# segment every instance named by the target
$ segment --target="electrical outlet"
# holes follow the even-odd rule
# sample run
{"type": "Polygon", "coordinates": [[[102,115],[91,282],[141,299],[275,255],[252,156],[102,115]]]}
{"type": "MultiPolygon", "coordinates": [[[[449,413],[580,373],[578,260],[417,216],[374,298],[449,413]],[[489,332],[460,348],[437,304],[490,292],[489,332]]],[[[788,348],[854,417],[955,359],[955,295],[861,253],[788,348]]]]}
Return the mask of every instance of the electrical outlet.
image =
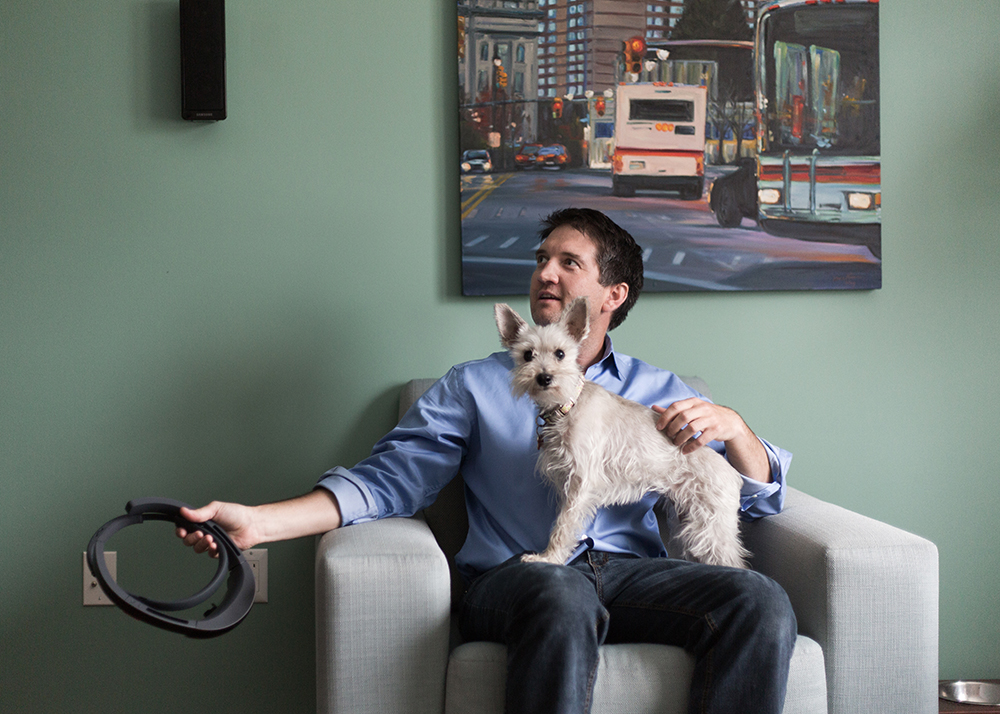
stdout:
{"type": "Polygon", "coordinates": [[[267,582],[268,568],[268,553],[267,549],[250,549],[242,552],[244,557],[251,567],[255,578],[255,590],[254,603],[264,603],[268,602],[268,586],[267,582]]]}
{"type": "MultiPolygon", "coordinates": [[[[83,556],[83,606],[102,606],[114,604],[101,587],[91,570],[87,562],[87,555],[84,551],[83,556]]],[[[117,579],[117,553],[113,551],[104,551],[105,561],[112,579],[117,579]]]]}

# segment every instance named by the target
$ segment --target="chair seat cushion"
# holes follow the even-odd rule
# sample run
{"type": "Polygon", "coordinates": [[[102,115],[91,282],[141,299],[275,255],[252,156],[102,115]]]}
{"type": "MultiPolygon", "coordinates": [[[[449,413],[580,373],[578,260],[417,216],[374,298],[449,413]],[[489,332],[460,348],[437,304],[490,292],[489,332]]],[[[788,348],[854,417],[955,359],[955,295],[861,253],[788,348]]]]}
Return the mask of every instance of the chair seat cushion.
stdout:
{"type": "MultiPolygon", "coordinates": [[[[647,644],[603,645],[595,687],[592,714],[685,714],[687,710],[688,688],[694,664],[693,657],[679,648],[647,644]]],[[[447,673],[446,714],[502,714],[506,673],[506,647],[494,643],[474,642],[461,645],[451,652],[447,673]]],[[[793,655],[784,714],[827,714],[824,662],[822,650],[815,640],[799,635],[793,655]]]]}

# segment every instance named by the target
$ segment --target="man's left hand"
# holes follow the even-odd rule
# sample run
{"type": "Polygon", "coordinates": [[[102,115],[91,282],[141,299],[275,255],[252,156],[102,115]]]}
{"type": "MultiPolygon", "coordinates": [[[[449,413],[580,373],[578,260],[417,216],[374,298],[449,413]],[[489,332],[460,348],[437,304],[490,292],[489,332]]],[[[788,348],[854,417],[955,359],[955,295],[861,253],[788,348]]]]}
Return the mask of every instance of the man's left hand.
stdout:
{"type": "Polygon", "coordinates": [[[657,424],[657,429],[664,431],[674,444],[682,449],[682,453],[689,454],[713,440],[727,442],[751,432],[739,414],[731,409],[696,398],[690,398],[675,402],[666,408],[653,405],[653,410],[660,414],[657,424]]]}
{"type": "Polygon", "coordinates": [[[726,443],[727,458],[736,469],[750,478],[765,482],[771,481],[770,464],[763,446],[739,414],[732,409],[697,398],[690,398],[675,402],[668,407],[652,406],[653,410],[659,415],[656,426],[685,454],[689,454],[713,441],[726,443]]]}

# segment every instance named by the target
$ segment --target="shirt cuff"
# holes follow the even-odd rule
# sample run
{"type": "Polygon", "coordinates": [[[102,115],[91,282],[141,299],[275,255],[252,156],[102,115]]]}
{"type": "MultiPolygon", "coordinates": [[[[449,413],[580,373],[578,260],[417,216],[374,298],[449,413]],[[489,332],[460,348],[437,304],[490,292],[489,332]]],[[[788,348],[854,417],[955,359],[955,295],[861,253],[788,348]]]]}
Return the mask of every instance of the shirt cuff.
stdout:
{"type": "Polygon", "coordinates": [[[741,512],[745,518],[752,519],[781,512],[784,504],[784,497],[785,475],[788,469],[792,456],[789,452],[774,446],[765,440],[760,439],[769,460],[772,479],[771,483],[764,483],[747,477],[741,474],[742,481],[741,494],[741,512]]]}
{"type": "Polygon", "coordinates": [[[341,513],[342,525],[349,525],[377,519],[377,510],[374,499],[368,487],[348,470],[339,466],[325,473],[318,482],[315,488],[323,488],[331,492],[337,500],[341,513]]]}
{"type": "Polygon", "coordinates": [[[766,484],[741,475],[743,482],[741,490],[741,510],[745,511],[754,506],[757,501],[768,498],[780,490],[782,484],[776,480],[766,484]]]}

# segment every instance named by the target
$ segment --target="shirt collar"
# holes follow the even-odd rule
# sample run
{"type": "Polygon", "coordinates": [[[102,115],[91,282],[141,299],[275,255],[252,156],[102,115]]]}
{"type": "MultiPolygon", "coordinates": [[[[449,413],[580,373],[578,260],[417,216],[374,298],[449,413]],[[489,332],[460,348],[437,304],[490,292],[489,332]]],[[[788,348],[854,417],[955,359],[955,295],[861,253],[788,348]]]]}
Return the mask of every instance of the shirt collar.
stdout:
{"type": "Polygon", "coordinates": [[[609,335],[605,335],[604,350],[600,359],[586,371],[586,377],[592,380],[599,375],[606,373],[621,381],[621,373],[618,356],[614,349],[613,343],[609,335]]]}

